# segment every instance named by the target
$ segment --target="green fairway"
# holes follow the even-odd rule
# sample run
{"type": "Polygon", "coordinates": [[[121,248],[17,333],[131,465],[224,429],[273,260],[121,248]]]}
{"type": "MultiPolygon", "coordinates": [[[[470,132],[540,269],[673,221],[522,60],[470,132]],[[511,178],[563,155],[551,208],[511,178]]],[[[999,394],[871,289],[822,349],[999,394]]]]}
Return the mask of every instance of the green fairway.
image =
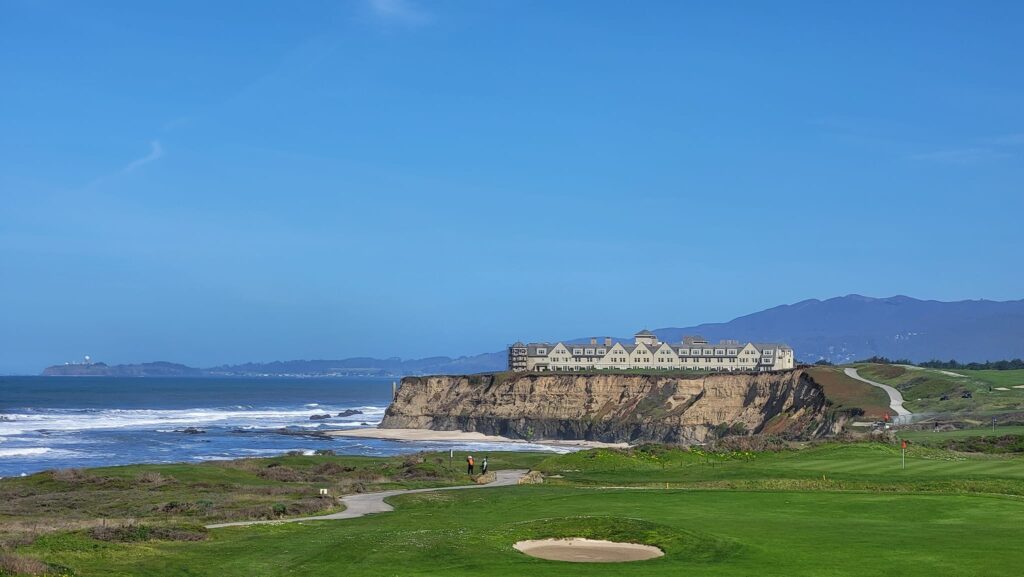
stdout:
{"type": "MultiPolygon", "coordinates": [[[[777,452],[708,452],[651,445],[626,451],[602,449],[557,456],[546,454],[493,454],[491,466],[530,466],[547,474],[546,484],[398,496],[390,500],[396,511],[354,519],[215,529],[201,541],[100,541],[84,530],[56,531],[16,548],[19,555],[38,558],[75,576],[231,576],[526,575],[810,575],[1018,575],[1024,556],[1019,544],[1024,503],[1024,459],[1012,456],[966,455],[914,445],[903,470],[898,446],[873,443],[845,444],[830,443],[777,452]],[[645,543],[659,547],[667,554],[662,558],[629,564],[580,565],[529,558],[511,548],[517,540],[551,537],[583,537],[645,543]]],[[[156,467],[163,474],[195,479],[230,474],[204,464],[103,469],[86,473],[129,477],[156,467]]],[[[246,469],[260,471],[269,461],[296,470],[321,467],[335,457],[294,457],[253,461],[246,469]]],[[[23,488],[30,478],[2,481],[23,488]]],[[[372,469],[373,459],[358,462],[372,469]]],[[[380,462],[394,468],[394,458],[380,462]]]]}
{"type": "Polygon", "coordinates": [[[899,437],[915,441],[938,441],[946,439],[957,439],[973,437],[981,437],[1011,435],[1024,435],[1024,426],[998,426],[994,430],[990,427],[981,427],[969,429],[963,429],[937,432],[933,431],[899,431],[899,437]]]}
{"type": "Polygon", "coordinates": [[[219,530],[206,542],[98,546],[87,539],[66,536],[41,540],[27,550],[77,569],[80,575],[207,575],[211,576],[294,575],[380,576],[385,575],[716,575],[968,575],[1003,576],[1018,575],[1024,554],[1018,544],[1024,503],[1016,499],[958,495],[919,495],[859,493],[591,490],[574,488],[526,486],[470,492],[408,496],[395,499],[396,512],[342,522],[324,522],[219,530]],[[646,538],[664,547],[666,557],[633,564],[583,566],[528,558],[511,549],[516,540],[539,536],[603,535],[610,522],[595,517],[632,520],[640,531],[622,537],[646,538]]]}

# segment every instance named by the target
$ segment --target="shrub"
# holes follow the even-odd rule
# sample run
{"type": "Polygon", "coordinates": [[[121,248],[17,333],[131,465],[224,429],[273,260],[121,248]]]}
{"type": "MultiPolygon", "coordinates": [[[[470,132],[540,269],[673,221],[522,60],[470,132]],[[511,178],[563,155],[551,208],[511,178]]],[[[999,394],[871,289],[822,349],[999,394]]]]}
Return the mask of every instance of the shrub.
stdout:
{"type": "Polygon", "coordinates": [[[295,470],[284,466],[276,466],[274,467],[269,467],[258,472],[258,476],[271,480],[283,482],[294,482],[303,480],[302,476],[295,470]]]}
{"type": "Polygon", "coordinates": [[[314,451],[314,455],[325,456],[335,456],[336,454],[334,450],[330,449],[318,449],[314,451]]]}
{"type": "Polygon", "coordinates": [[[286,504],[282,503],[276,503],[271,507],[272,513],[279,516],[283,515],[287,512],[288,508],[286,504]]]}
{"type": "Polygon", "coordinates": [[[45,575],[50,571],[50,567],[46,563],[34,558],[12,553],[0,553],[0,574],[8,575],[45,575]]]}
{"type": "Polygon", "coordinates": [[[158,472],[148,471],[136,475],[136,480],[140,483],[156,486],[164,485],[168,482],[173,480],[172,478],[166,477],[158,472]]]}
{"type": "Polygon", "coordinates": [[[100,541],[123,542],[136,542],[154,540],[179,541],[198,541],[207,539],[206,529],[200,526],[152,526],[137,524],[129,524],[130,525],[92,527],[89,532],[91,537],[100,541]]]}
{"type": "Polygon", "coordinates": [[[60,469],[52,471],[52,476],[55,481],[70,483],[83,483],[93,480],[92,476],[81,469],[73,468],[67,469],[60,469]]]}

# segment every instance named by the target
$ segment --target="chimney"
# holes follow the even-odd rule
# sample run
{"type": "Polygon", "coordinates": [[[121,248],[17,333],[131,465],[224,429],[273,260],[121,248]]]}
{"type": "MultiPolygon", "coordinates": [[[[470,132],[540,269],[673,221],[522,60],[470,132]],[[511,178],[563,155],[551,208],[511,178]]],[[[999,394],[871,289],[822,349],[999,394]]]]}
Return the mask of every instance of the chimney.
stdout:
{"type": "Polygon", "coordinates": [[[596,345],[597,343],[597,339],[598,338],[594,337],[590,339],[590,344],[592,345],[596,345]]]}
{"type": "Polygon", "coordinates": [[[609,347],[613,346],[612,345],[612,339],[609,337],[605,337],[604,342],[604,346],[609,347]]]}

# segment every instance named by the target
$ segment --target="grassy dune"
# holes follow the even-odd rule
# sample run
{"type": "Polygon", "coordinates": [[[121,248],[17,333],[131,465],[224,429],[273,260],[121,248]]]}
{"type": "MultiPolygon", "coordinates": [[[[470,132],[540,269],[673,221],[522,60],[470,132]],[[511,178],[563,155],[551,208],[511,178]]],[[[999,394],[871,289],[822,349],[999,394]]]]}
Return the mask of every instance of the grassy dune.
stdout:
{"type": "MultiPolygon", "coordinates": [[[[358,519],[212,530],[203,541],[146,540],[119,544],[96,539],[87,531],[63,531],[46,535],[17,548],[20,555],[39,559],[75,575],[313,576],[412,575],[700,575],[704,576],[753,575],[1017,575],[1024,558],[1019,542],[1024,499],[1024,459],[1001,456],[970,456],[913,445],[905,471],[899,467],[899,448],[881,444],[825,444],[798,450],[759,453],[737,451],[712,454],[653,446],[627,451],[597,450],[565,455],[492,454],[492,464],[499,467],[533,466],[549,475],[545,485],[410,495],[391,499],[397,511],[358,519]],[[583,536],[642,542],[663,548],[666,557],[632,564],[584,566],[533,559],[516,552],[510,545],[523,538],[583,536]]],[[[197,467],[193,481],[210,478],[205,465],[180,465],[176,475],[186,478],[197,467]]],[[[284,460],[294,469],[317,465],[317,457],[289,457],[284,460]]],[[[131,477],[131,468],[117,468],[113,473],[131,477]]]]}

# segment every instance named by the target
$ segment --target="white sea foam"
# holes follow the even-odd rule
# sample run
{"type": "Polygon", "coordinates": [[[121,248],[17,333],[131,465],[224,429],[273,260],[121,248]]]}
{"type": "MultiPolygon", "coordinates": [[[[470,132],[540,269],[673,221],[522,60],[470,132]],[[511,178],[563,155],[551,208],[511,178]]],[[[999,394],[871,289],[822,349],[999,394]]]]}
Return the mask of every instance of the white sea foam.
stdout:
{"type": "MultiPolygon", "coordinates": [[[[115,409],[93,410],[57,409],[35,411],[31,410],[7,414],[8,420],[0,421],[0,436],[12,436],[40,430],[55,431],[81,431],[101,429],[138,428],[160,427],[164,431],[176,426],[219,426],[245,428],[251,427],[270,428],[307,423],[311,415],[329,412],[336,414],[347,407],[315,408],[208,409],[204,408],[180,409],[115,409]]],[[[371,417],[383,415],[384,409],[379,406],[356,407],[365,414],[352,416],[356,420],[368,421],[371,417]]],[[[337,425],[343,425],[346,421],[338,421],[337,425]]]]}
{"type": "Polygon", "coordinates": [[[48,447],[26,447],[28,448],[8,449],[0,449],[0,457],[7,458],[27,457],[36,458],[62,458],[78,456],[79,452],[55,449],[48,447]]]}

